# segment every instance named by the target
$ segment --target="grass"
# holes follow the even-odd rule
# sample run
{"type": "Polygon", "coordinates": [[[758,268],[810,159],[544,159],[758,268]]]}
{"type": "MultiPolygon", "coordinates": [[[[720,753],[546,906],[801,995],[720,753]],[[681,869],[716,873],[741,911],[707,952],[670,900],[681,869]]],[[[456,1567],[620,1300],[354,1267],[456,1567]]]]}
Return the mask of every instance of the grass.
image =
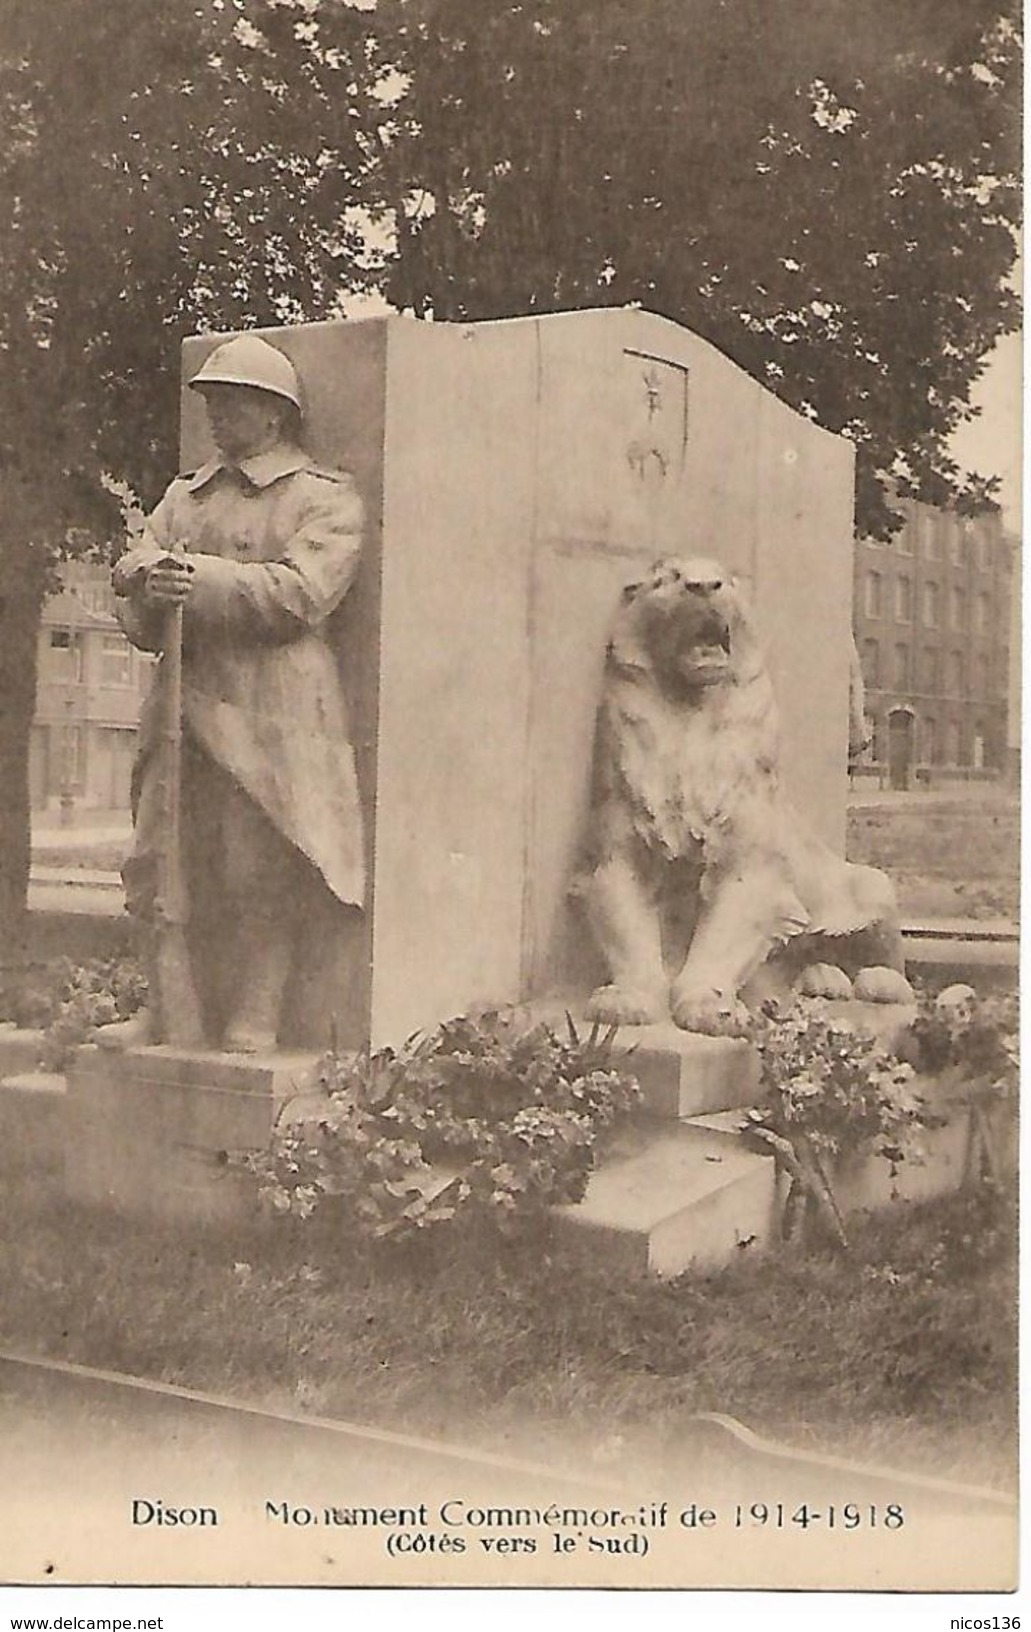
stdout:
{"type": "Polygon", "coordinates": [[[453,1242],[446,1229],[405,1249],[361,1247],[323,1223],[280,1220],[236,1235],[139,1226],[60,1202],[26,1179],[7,1179],[0,1192],[0,1344],[280,1406],[502,1445],[535,1424],[538,1454],[551,1456],[558,1441],[581,1456],[614,1439],[645,1458],[663,1452],[693,1410],[729,1411],[761,1432],[805,1445],[1001,1486],[1013,1477],[1016,1301],[1011,1207],[991,1191],[964,1194],[862,1221],[850,1256],[775,1256],[671,1283],[620,1280],[603,1268],[571,1267],[543,1238],[507,1243],[453,1242]]]}
{"type": "Polygon", "coordinates": [[[1016,793],[986,786],[979,797],[939,797],[931,794],[902,803],[851,807],[848,818],[847,853],[850,859],[886,869],[895,882],[904,915],[958,916],[979,919],[1003,917],[1015,920],[1018,915],[1020,812],[1016,793]]]}

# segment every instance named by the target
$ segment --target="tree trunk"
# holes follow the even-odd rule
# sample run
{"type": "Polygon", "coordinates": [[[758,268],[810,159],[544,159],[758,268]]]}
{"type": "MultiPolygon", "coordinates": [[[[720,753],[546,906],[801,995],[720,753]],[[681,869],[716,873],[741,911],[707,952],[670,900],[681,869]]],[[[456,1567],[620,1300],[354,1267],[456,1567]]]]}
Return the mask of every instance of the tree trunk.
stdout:
{"type": "Polygon", "coordinates": [[[42,549],[8,537],[0,543],[0,992],[16,984],[26,956],[27,906],[31,846],[30,823],[29,750],[36,700],[39,632],[46,580],[42,549]]]}

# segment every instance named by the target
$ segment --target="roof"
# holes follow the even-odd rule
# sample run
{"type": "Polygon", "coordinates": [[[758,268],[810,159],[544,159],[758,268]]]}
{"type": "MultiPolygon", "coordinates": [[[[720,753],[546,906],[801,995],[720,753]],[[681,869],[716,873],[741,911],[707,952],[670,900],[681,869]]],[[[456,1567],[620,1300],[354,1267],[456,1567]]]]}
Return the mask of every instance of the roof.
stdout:
{"type": "Polygon", "coordinates": [[[118,625],[112,612],[93,612],[72,590],[63,589],[48,598],[44,605],[41,621],[45,627],[97,628],[107,630],[116,630],[118,625]]]}

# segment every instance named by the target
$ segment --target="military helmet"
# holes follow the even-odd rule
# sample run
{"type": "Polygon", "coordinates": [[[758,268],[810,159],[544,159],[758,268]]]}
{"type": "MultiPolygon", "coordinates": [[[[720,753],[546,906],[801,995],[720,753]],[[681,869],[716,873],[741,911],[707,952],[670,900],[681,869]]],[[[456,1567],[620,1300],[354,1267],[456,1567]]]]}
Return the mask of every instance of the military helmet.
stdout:
{"type": "Polygon", "coordinates": [[[242,334],[219,345],[210,353],[188,384],[201,392],[206,386],[220,384],[242,385],[268,392],[285,399],[300,410],[301,406],[299,382],[292,363],[284,353],[257,335],[242,334]]]}

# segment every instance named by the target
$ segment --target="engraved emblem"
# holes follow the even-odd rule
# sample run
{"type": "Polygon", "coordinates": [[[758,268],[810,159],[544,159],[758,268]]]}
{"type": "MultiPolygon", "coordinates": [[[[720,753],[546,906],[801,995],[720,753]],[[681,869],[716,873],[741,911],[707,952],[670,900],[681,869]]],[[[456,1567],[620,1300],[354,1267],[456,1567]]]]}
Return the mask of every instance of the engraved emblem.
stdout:
{"type": "Polygon", "coordinates": [[[675,481],[683,468],[687,440],[688,370],[684,365],[626,348],[624,357],[632,389],[630,420],[631,435],[625,452],[631,472],[647,489],[661,488],[671,475],[675,481]]]}

